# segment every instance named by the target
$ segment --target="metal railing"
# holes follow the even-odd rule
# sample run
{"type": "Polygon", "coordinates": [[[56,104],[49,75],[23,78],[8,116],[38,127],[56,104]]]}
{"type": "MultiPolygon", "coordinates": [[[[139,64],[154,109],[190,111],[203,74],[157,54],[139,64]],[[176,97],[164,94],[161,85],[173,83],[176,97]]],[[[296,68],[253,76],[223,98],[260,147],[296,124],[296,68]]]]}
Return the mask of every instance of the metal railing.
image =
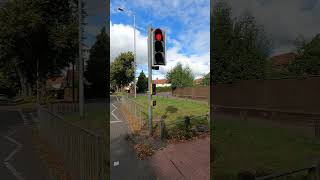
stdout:
{"type": "Polygon", "coordinates": [[[147,115],[146,111],[147,107],[144,106],[129,98],[125,96],[122,96],[121,98],[121,102],[122,104],[126,109],[134,118],[135,122],[136,120],[140,127],[140,130],[144,125],[146,121],[147,117],[147,115]]]}
{"type": "Polygon", "coordinates": [[[57,113],[62,114],[70,113],[79,112],[79,104],[77,103],[67,103],[63,102],[61,103],[53,103],[48,105],[48,109],[49,111],[57,114],[57,113]]]}
{"type": "MultiPolygon", "coordinates": [[[[102,137],[91,132],[66,121],[60,116],[40,106],[38,111],[39,115],[39,124],[40,136],[46,140],[53,150],[58,153],[64,164],[66,172],[70,175],[72,179],[77,180],[103,180],[106,173],[106,150],[106,141],[102,137]]],[[[58,112],[61,111],[60,106],[56,106],[58,112]]]]}
{"type": "Polygon", "coordinates": [[[279,173],[275,173],[270,175],[255,178],[255,180],[269,180],[276,179],[284,177],[287,177],[291,175],[303,172],[306,172],[307,174],[308,179],[313,180],[320,180],[320,168],[319,164],[308,167],[299,169],[297,169],[288,171],[279,173]]]}

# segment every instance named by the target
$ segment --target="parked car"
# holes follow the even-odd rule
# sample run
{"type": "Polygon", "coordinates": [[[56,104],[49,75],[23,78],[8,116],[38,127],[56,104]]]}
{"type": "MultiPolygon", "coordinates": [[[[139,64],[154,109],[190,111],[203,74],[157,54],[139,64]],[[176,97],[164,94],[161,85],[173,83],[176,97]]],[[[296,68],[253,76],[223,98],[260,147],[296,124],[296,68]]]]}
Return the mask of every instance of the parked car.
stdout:
{"type": "Polygon", "coordinates": [[[7,95],[4,94],[0,94],[0,101],[1,105],[3,103],[9,103],[9,99],[7,95]]]}

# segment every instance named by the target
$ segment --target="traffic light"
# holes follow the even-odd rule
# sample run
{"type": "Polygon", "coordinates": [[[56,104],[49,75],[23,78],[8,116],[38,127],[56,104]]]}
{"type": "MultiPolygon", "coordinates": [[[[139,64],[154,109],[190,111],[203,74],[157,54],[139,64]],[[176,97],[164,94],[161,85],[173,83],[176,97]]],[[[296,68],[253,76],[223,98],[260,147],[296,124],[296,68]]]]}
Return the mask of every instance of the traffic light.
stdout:
{"type": "Polygon", "coordinates": [[[156,95],[156,84],[152,84],[152,95],[156,95]]]}
{"type": "Polygon", "coordinates": [[[162,30],[158,28],[152,32],[152,66],[166,65],[166,57],[165,53],[166,49],[165,40],[165,32],[162,30]]]}

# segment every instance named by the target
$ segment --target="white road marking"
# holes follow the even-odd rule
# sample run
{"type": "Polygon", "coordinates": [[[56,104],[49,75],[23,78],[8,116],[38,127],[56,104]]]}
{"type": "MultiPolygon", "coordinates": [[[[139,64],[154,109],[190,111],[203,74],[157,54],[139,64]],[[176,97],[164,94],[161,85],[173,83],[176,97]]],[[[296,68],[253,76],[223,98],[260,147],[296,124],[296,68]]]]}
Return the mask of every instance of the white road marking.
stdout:
{"type": "Polygon", "coordinates": [[[8,135],[4,137],[8,140],[16,145],[16,149],[15,149],[5,158],[3,163],[5,164],[5,165],[18,180],[24,180],[24,178],[20,175],[22,174],[18,172],[9,162],[12,157],[21,150],[23,146],[21,146],[23,145],[12,138],[8,136],[14,135],[13,134],[17,131],[13,131],[9,133],[8,134],[8,135]]]}
{"type": "Polygon", "coordinates": [[[5,165],[12,173],[18,180],[25,180],[21,175],[21,173],[20,173],[8,162],[4,162],[5,165]]]}
{"type": "Polygon", "coordinates": [[[115,166],[118,166],[120,164],[119,161],[117,161],[113,162],[114,167],[115,166]]]}
{"type": "Polygon", "coordinates": [[[26,118],[21,109],[18,111],[22,119],[23,119],[24,125],[27,125],[27,121],[28,122],[26,118]]]}
{"type": "Polygon", "coordinates": [[[123,122],[121,121],[117,121],[119,120],[115,121],[110,121],[111,124],[123,122]]]}
{"type": "Polygon", "coordinates": [[[111,115],[118,121],[110,121],[111,124],[115,123],[122,122],[113,112],[118,109],[117,108],[114,104],[110,104],[116,108],[111,112],[111,115]]]}
{"type": "Polygon", "coordinates": [[[20,151],[21,147],[22,149],[22,144],[19,143],[13,139],[7,136],[5,136],[5,138],[12,142],[17,146],[15,150],[10,153],[4,161],[9,161],[13,156],[15,154],[19,151],[20,151]]]}

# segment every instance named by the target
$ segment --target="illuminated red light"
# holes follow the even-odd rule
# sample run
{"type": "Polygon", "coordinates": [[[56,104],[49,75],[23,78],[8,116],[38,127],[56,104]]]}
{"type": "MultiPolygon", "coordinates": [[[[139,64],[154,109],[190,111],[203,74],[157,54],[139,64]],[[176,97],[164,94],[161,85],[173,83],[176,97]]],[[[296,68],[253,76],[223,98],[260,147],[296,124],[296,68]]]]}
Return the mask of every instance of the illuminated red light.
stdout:
{"type": "Polygon", "coordinates": [[[162,34],[158,33],[157,35],[156,33],[156,39],[157,41],[161,41],[162,39],[162,34]]]}

